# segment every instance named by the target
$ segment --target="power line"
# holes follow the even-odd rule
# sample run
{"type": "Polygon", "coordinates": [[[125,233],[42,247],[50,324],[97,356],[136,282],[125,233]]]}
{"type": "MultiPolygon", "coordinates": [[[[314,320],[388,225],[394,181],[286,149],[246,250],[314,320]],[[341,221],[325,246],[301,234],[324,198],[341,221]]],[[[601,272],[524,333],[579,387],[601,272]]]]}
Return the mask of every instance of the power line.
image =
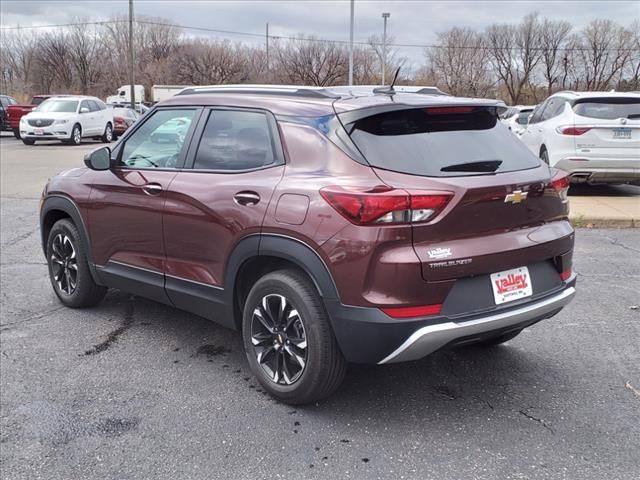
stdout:
{"type": "MultiPolygon", "coordinates": [[[[148,25],[170,27],[185,30],[200,31],[228,35],[244,36],[264,39],[264,34],[211,28],[205,27],[184,25],[166,22],[159,22],[148,20],[136,20],[134,23],[148,25]]],[[[402,43],[387,43],[387,47],[434,49],[482,50],[494,50],[491,46],[448,45],[402,43]]],[[[75,26],[116,24],[121,23],[126,23],[128,20],[112,20],[108,21],[86,22],[50,25],[0,27],[0,30],[18,30],[48,28],[61,28],[75,26]]],[[[279,35],[269,35],[269,39],[295,41],[328,43],[332,44],[345,45],[349,44],[349,40],[341,40],[317,38],[313,37],[302,37],[279,35]]],[[[554,50],[557,51],[590,51],[590,48],[578,47],[561,47],[554,50]]],[[[363,41],[354,41],[354,45],[367,46],[382,46],[383,43],[363,41]]],[[[504,47],[500,50],[506,50],[517,51],[524,49],[521,47],[504,47]]],[[[529,51],[541,51],[546,50],[546,47],[530,47],[529,51]]],[[[615,51],[635,51],[635,48],[622,48],[615,51]]],[[[615,49],[604,49],[608,51],[615,49]]]]}

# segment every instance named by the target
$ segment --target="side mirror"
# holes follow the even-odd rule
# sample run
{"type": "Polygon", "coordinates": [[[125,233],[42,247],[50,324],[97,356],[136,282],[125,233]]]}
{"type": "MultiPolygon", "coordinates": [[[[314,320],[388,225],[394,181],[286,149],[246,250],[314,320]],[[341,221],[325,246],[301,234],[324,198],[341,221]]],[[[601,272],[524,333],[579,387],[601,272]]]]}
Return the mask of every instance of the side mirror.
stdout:
{"type": "Polygon", "coordinates": [[[85,165],[89,168],[93,170],[100,171],[109,170],[111,167],[111,151],[109,147],[101,147],[85,155],[84,160],[85,165]]]}
{"type": "Polygon", "coordinates": [[[81,107],[83,108],[80,108],[80,112],[81,114],[83,113],[87,113],[89,112],[89,108],[85,107],[81,107]]]}

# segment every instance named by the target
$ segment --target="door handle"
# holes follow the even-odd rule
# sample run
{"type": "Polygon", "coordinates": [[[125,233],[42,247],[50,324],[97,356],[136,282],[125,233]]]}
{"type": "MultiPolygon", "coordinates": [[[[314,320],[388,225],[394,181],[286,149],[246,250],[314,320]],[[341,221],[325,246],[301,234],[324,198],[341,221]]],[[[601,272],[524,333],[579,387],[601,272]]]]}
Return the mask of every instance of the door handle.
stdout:
{"type": "Polygon", "coordinates": [[[151,183],[144,185],[142,188],[145,193],[149,195],[159,195],[162,191],[162,187],[160,184],[156,183],[151,183]]]}
{"type": "Polygon", "coordinates": [[[260,197],[257,193],[249,191],[245,191],[236,193],[233,198],[235,203],[245,206],[249,206],[256,205],[260,201],[260,197]]]}

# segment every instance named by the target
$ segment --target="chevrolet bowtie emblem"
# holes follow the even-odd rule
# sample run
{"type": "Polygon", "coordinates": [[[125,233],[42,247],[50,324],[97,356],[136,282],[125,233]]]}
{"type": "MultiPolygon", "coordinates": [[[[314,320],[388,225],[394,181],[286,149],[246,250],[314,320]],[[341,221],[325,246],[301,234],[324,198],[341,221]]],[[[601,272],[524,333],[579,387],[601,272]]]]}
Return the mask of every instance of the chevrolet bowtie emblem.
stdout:
{"type": "Polygon", "coordinates": [[[517,204],[521,202],[525,199],[527,198],[528,192],[524,192],[520,190],[516,190],[511,193],[506,195],[504,201],[505,203],[509,202],[515,204],[517,204]]]}

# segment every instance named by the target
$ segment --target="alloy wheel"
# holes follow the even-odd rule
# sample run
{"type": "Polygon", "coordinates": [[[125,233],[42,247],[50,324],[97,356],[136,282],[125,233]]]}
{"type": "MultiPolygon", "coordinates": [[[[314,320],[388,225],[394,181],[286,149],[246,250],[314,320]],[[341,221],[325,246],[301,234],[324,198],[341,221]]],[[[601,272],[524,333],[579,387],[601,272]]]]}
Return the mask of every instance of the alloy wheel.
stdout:
{"type": "Polygon", "coordinates": [[[254,310],[251,322],[251,340],[258,364],[274,383],[282,385],[291,385],[299,379],[304,371],[308,356],[307,339],[302,319],[298,311],[283,295],[271,294],[263,297],[260,303],[254,310]]]}
{"type": "Polygon", "coordinates": [[[53,238],[51,255],[50,259],[51,263],[53,277],[60,291],[68,295],[72,295],[77,288],[78,268],[76,251],[70,237],[60,232],[53,238]]]}
{"type": "Polygon", "coordinates": [[[75,127],[73,131],[73,139],[74,143],[79,144],[81,143],[81,132],[79,128],[77,127],[75,127]]]}
{"type": "Polygon", "coordinates": [[[107,125],[106,128],[105,137],[108,143],[112,141],[113,134],[111,125],[107,125]]]}

